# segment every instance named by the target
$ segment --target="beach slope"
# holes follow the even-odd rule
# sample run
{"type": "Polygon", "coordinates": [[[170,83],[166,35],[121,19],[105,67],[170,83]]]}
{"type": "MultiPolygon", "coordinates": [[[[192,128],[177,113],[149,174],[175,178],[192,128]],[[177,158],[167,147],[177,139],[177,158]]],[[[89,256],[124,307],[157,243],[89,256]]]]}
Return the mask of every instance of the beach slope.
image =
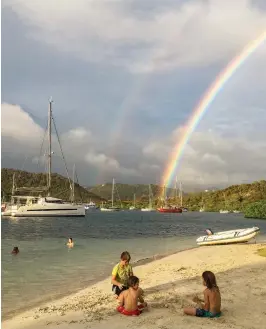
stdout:
{"type": "Polygon", "coordinates": [[[145,291],[145,297],[149,305],[149,310],[138,317],[127,317],[115,312],[116,302],[111,292],[110,278],[105,280],[83,290],[78,293],[19,315],[9,320],[2,322],[2,329],[31,329],[36,328],[40,329],[47,328],[70,329],[88,328],[101,329],[105,328],[114,329],[131,328],[146,329],[170,329],[179,328],[186,329],[191,328],[195,329],[204,328],[221,329],[226,328],[259,329],[264,327],[266,319],[266,258],[258,255],[257,251],[266,245],[258,244],[249,244],[245,245],[234,245],[203,247],[185,251],[134,268],[134,273],[141,279],[141,285],[145,291]],[[212,270],[216,275],[218,284],[220,288],[222,297],[222,317],[215,319],[206,319],[190,317],[183,315],[183,306],[195,306],[192,299],[195,294],[202,296],[203,289],[201,275],[204,270],[212,270]]]}

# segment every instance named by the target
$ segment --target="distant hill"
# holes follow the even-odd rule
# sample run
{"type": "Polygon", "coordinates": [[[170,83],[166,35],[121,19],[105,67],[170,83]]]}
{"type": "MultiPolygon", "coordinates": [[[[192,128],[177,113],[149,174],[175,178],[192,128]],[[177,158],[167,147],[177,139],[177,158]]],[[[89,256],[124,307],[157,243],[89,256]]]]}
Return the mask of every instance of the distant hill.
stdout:
{"type": "MultiPolygon", "coordinates": [[[[223,189],[218,190],[214,188],[204,190],[204,191],[189,193],[183,193],[183,205],[189,208],[189,209],[198,211],[202,207],[204,207],[206,211],[219,211],[220,209],[224,209],[232,211],[237,210],[243,211],[248,204],[262,200],[266,200],[266,183],[265,179],[260,181],[249,184],[234,185],[223,189]]],[[[149,189],[148,185],[144,185],[140,184],[136,185],[120,184],[116,184],[115,198],[118,200],[117,191],[120,198],[125,205],[132,205],[134,192],[136,195],[136,200],[139,207],[147,204],[148,200],[149,189]]],[[[112,184],[108,183],[89,188],[89,191],[110,201],[111,197],[112,184]]],[[[151,185],[154,198],[154,202],[157,206],[159,204],[158,197],[161,196],[162,187],[155,185],[151,185]]],[[[174,189],[167,189],[168,204],[176,205],[174,189]]],[[[176,202],[180,202],[178,198],[176,202]]]]}
{"type": "MultiPolygon", "coordinates": [[[[214,188],[203,191],[191,193],[183,193],[183,205],[189,208],[189,210],[194,210],[198,211],[202,206],[207,211],[219,211],[220,209],[233,210],[239,210],[243,211],[250,203],[266,200],[266,179],[249,184],[234,185],[224,189],[216,190],[214,188]]],[[[12,179],[14,172],[16,176],[16,183],[17,187],[34,187],[46,185],[47,175],[43,173],[33,173],[17,170],[4,168],[1,172],[1,186],[2,196],[10,196],[12,188],[12,179]]],[[[132,204],[134,194],[136,194],[137,207],[145,206],[148,204],[149,190],[149,185],[141,184],[133,185],[117,183],[115,193],[116,202],[119,206],[119,197],[126,208],[132,204]]],[[[89,202],[90,199],[98,204],[102,201],[106,201],[111,199],[112,183],[108,183],[85,188],[75,183],[75,197],[77,201],[89,202]]],[[[70,192],[68,179],[58,174],[52,174],[52,186],[51,195],[66,200],[70,200],[70,192]]],[[[154,204],[158,206],[158,199],[162,192],[162,187],[155,185],[151,185],[153,196],[154,204]]],[[[175,205],[178,200],[175,200],[175,189],[167,189],[168,204],[175,205]]]]}
{"type": "MultiPolygon", "coordinates": [[[[8,199],[11,194],[12,188],[12,183],[13,175],[15,172],[15,182],[17,187],[37,187],[46,186],[47,182],[47,175],[43,173],[34,173],[18,170],[3,168],[1,171],[1,191],[2,197],[4,196],[8,199]]],[[[58,174],[52,174],[52,183],[51,196],[61,198],[66,201],[70,200],[70,193],[69,182],[67,178],[62,176],[58,174]]],[[[91,198],[91,201],[98,202],[105,200],[99,196],[94,194],[78,184],[75,184],[75,200],[78,201],[89,202],[91,198]]]]}
{"type": "MultiPolygon", "coordinates": [[[[115,193],[117,198],[117,192],[118,192],[120,199],[124,201],[128,201],[133,200],[133,195],[136,194],[136,199],[138,200],[147,199],[149,195],[149,185],[145,184],[126,184],[116,183],[116,189],[115,193]]],[[[112,183],[109,182],[104,184],[87,187],[86,186],[87,190],[106,199],[111,199],[112,187],[112,183]]],[[[186,194],[201,192],[203,188],[188,186],[187,183],[183,189],[183,195],[188,195],[186,194]]],[[[152,194],[153,192],[154,199],[160,197],[163,191],[163,187],[159,186],[160,185],[151,184],[152,194]]],[[[166,193],[167,197],[173,197],[175,194],[175,188],[167,188],[166,193]]],[[[218,189],[215,187],[208,187],[208,191],[215,191],[218,189]]],[[[178,190],[177,193],[178,195],[178,190]]]]}
{"type": "Polygon", "coordinates": [[[232,211],[235,210],[239,210],[243,211],[248,204],[262,200],[266,200],[266,180],[262,180],[260,181],[256,181],[250,184],[233,185],[221,190],[194,193],[190,193],[184,197],[184,204],[191,210],[197,210],[201,207],[204,207],[206,211],[219,211],[220,209],[224,209],[232,211]]]}
{"type": "MultiPolygon", "coordinates": [[[[129,201],[133,200],[134,193],[136,196],[136,200],[140,200],[139,201],[148,199],[149,195],[149,185],[141,184],[132,185],[126,184],[117,183],[115,186],[115,197],[118,198],[118,194],[122,201],[129,201]]],[[[112,187],[112,183],[105,183],[107,184],[98,185],[88,188],[88,191],[100,196],[106,199],[111,199],[112,187]]],[[[163,188],[157,185],[151,184],[151,188],[153,195],[155,199],[159,197],[163,191],[163,188]]],[[[167,189],[167,196],[174,196],[174,189],[167,189]]]]}

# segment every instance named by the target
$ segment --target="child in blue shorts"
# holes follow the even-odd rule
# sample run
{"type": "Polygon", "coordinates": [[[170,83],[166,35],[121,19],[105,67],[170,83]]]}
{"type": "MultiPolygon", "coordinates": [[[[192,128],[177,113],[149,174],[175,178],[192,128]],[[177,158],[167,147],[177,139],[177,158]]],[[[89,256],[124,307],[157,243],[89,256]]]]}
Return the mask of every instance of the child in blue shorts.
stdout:
{"type": "Polygon", "coordinates": [[[185,314],[200,317],[205,317],[212,318],[221,316],[221,296],[219,288],[217,285],[215,276],[213,272],[209,271],[205,271],[202,275],[203,280],[203,284],[206,288],[204,291],[204,300],[196,297],[192,300],[200,305],[200,308],[185,308],[184,311],[185,314]]]}

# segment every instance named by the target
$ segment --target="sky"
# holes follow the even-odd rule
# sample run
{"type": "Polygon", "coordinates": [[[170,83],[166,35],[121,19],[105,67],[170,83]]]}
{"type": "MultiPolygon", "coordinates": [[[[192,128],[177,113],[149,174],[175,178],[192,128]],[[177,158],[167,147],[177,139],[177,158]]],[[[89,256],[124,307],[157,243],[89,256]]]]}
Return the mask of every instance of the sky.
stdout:
{"type": "MultiPolygon", "coordinates": [[[[108,182],[113,178],[122,183],[160,183],[174,146],[181,137],[187,122],[203,94],[219,73],[246,45],[266,30],[266,3],[262,0],[205,0],[75,0],[2,0],[2,104],[1,108],[2,166],[32,171],[45,171],[45,147],[41,148],[46,129],[49,98],[53,97],[53,113],[70,174],[75,163],[80,184],[88,186],[108,182]]],[[[213,102],[192,135],[175,174],[185,186],[220,186],[266,179],[266,100],[265,96],[266,74],[266,42],[263,43],[225,85],[213,102]]],[[[53,132],[53,171],[66,175],[65,167],[53,132]]]]}

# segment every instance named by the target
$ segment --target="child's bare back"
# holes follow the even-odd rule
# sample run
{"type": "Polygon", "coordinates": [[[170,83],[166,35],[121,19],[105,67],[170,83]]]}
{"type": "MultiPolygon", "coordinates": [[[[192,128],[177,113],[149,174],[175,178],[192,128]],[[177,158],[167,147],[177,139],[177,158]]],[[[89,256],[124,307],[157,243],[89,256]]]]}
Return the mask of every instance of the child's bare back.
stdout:
{"type": "Polygon", "coordinates": [[[118,297],[119,305],[117,309],[119,312],[125,315],[140,315],[142,311],[146,306],[147,308],[147,303],[144,302],[143,295],[143,291],[139,286],[139,280],[136,276],[131,276],[128,281],[129,287],[129,289],[122,292],[118,297]],[[141,304],[137,303],[140,302],[141,304]]]}
{"type": "Polygon", "coordinates": [[[211,289],[206,288],[204,292],[204,298],[206,294],[206,300],[209,301],[209,311],[214,314],[220,313],[221,309],[221,297],[219,289],[215,287],[214,287],[211,289]]]}
{"type": "Polygon", "coordinates": [[[203,285],[207,287],[204,291],[204,301],[197,297],[193,298],[193,301],[199,305],[199,308],[185,308],[184,311],[185,314],[200,317],[209,317],[211,318],[216,317],[220,317],[221,313],[221,296],[220,291],[217,285],[215,276],[213,272],[209,271],[205,271],[202,275],[203,281],[203,285]]]}
{"type": "Polygon", "coordinates": [[[125,310],[129,311],[133,311],[137,309],[138,307],[138,302],[139,302],[143,303],[144,301],[142,297],[143,293],[143,291],[140,287],[136,290],[130,287],[128,290],[124,291],[121,294],[121,298],[119,295],[119,301],[123,299],[123,303],[125,310]]]}

